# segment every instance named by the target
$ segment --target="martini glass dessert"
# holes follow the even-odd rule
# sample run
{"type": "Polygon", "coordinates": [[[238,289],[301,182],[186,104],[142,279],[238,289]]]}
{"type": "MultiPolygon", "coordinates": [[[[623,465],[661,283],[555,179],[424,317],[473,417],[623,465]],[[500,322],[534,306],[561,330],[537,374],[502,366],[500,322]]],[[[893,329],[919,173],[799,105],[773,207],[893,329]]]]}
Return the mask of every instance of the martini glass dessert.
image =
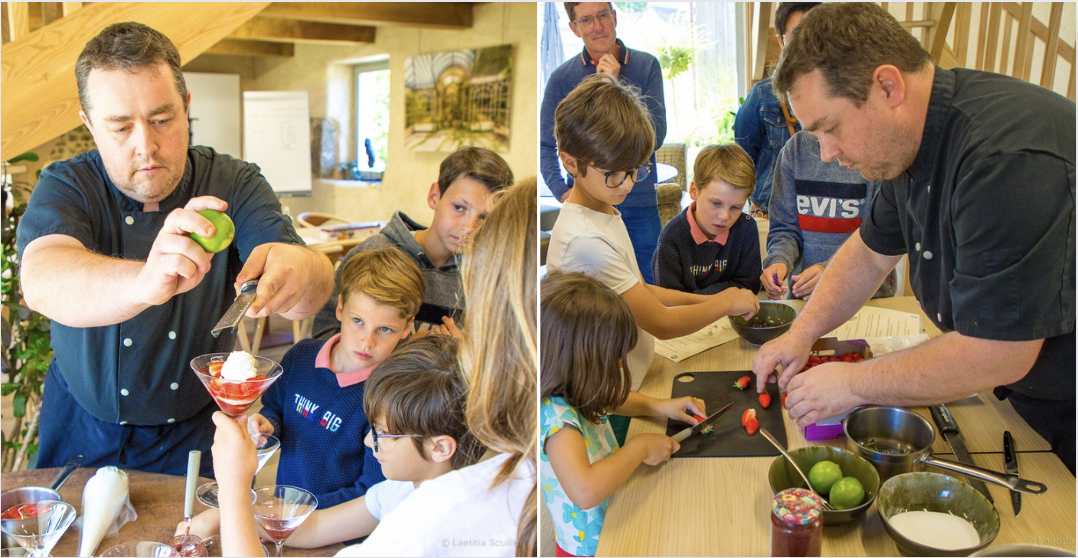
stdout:
{"type": "MultiPolygon", "coordinates": [[[[275,437],[271,435],[261,435],[260,438],[255,438],[254,440],[257,452],[257,460],[256,474],[259,472],[280,447],[280,441],[275,437]]],[[[198,489],[196,495],[199,501],[208,507],[216,509],[219,509],[218,496],[218,484],[214,481],[201,485],[198,489]]]]}
{"type": "Polygon", "coordinates": [[[61,501],[47,500],[31,504],[21,504],[4,511],[0,516],[0,529],[28,551],[31,557],[47,556],[63,534],[75,519],[76,513],[71,505],[61,501]]]}
{"type": "Polygon", "coordinates": [[[105,551],[99,556],[103,557],[178,557],[182,555],[175,549],[167,544],[150,541],[121,543],[105,551]]]}
{"type": "Polygon", "coordinates": [[[317,498],[311,493],[296,487],[279,485],[255,488],[254,518],[276,545],[276,557],[281,558],[284,542],[317,507],[317,498]]]}
{"type": "Polygon", "coordinates": [[[190,364],[195,373],[225,414],[233,418],[243,415],[252,404],[281,376],[283,369],[280,364],[266,358],[254,356],[242,351],[237,351],[230,354],[220,353],[212,353],[193,358],[190,364]]]}

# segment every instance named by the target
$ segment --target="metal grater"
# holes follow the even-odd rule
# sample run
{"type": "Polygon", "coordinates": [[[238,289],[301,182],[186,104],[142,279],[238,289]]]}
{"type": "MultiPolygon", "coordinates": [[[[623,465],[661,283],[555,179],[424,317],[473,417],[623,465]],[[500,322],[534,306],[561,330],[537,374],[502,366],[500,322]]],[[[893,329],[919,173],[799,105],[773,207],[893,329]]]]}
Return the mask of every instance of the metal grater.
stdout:
{"type": "Polygon", "coordinates": [[[252,280],[244,283],[240,289],[240,293],[232,304],[216,325],[211,331],[212,335],[216,338],[223,331],[227,329],[235,330],[251,305],[255,298],[258,280],[252,280]]]}

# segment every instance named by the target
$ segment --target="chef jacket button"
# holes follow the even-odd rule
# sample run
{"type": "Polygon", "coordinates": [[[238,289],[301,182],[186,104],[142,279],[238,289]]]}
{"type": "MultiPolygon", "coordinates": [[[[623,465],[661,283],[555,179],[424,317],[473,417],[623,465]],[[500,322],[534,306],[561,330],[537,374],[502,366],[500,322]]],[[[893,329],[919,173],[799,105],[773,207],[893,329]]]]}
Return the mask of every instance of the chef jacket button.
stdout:
{"type": "Polygon", "coordinates": [[[126,425],[127,423],[127,421],[120,421],[119,424],[122,425],[126,425]]]}
{"type": "Polygon", "coordinates": [[[915,243],[915,249],[916,251],[920,251],[921,250],[921,246],[919,242],[915,243]]]}
{"type": "Polygon", "coordinates": [[[133,217],[131,216],[127,216],[125,219],[125,223],[128,225],[133,225],[134,221],[133,217]]]}
{"type": "Polygon", "coordinates": [[[933,257],[932,253],[929,251],[924,251],[923,253],[923,257],[927,260],[931,260],[933,257]]]}
{"type": "Polygon", "coordinates": [[[174,418],[169,418],[167,421],[168,424],[174,423],[176,419],[174,418]]]}
{"type": "Polygon", "coordinates": [[[123,341],[124,346],[128,347],[132,346],[133,342],[131,338],[125,338],[123,341]]]}
{"type": "Polygon", "coordinates": [[[930,192],[931,187],[929,184],[926,188],[926,191],[930,192]]]}
{"type": "Polygon", "coordinates": [[[940,322],[942,322],[942,315],[939,313],[937,313],[937,320],[940,322]]]}
{"type": "Polygon", "coordinates": [[[168,335],[169,339],[173,339],[172,340],[176,339],[177,335],[175,331],[170,331],[168,335]]]}
{"type": "Polygon", "coordinates": [[[121,389],[120,391],[121,395],[126,396],[130,395],[129,394],[129,391],[126,389],[121,389]]]}
{"type": "Polygon", "coordinates": [[[179,384],[174,382],[170,384],[170,387],[173,391],[178,390],[179,384]]]}

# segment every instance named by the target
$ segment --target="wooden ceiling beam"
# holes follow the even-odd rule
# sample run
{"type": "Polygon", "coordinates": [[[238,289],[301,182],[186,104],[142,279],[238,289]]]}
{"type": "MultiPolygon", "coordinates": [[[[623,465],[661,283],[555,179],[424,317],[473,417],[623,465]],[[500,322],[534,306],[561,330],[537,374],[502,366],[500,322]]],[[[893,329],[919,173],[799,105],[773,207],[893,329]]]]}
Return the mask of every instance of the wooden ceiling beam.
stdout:
{"type": "Polygon", "coordinates": [[[76,60],[87,42],[109,24],[126,21],[139,21],[163,33],[176,45],[183,61],[190,60],[215,44],[267,6],[269,2],[227,3],[204,3],[193,9],[191,4],[177,2],[171,3],[134,2],[130,3],[93,3],[20,39],[4,44],[0,50],[0,96],[3,100],[0,116],[3,126],[0,138],[0,160],[11,158],[54,138],[79,125],[77,88],[73,73],[76,60]]]}
{"type": "Polygon", "coordinates": [[[259,15],[264,17],[294,19],[298,20],[340,24],[386,26],[399,26],[450,29],[468,29],[473,26],[473,3],[461,2],[346,2],[342,3],[324,2],[274,2],[259,15]]]}
{"type": "Polygon", "coordinates": [[[294,45],[290,43],[283,43],[264,41],[231,39],[225,38],[202,53],[205,54],[239,56],[264,57],[289,58],[294,57],[294,45]]]}
{"type": "Polygon", "coordinates": [[[232,39],[251,39],[274,42],[302,42],[346,44],[373,43],[375,38],[375,27],[347,25],[274,18],[256,17],[247,22],[228,35],[232,39]]]}

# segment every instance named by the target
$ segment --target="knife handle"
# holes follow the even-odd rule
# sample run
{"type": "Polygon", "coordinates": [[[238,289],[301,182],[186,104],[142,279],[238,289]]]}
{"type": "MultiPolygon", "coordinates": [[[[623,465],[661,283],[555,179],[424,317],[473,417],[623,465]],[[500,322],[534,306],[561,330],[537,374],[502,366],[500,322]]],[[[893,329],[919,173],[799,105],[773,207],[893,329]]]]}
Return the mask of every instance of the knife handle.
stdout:
{"type": "Polygon", "coordinates": [[[948,433],[959,433],[959,428],[948,410],[944,404],[929,406],[930,412],[941,434],[948,433]]]}
{"type": "Polygon", "coordinates": [[[679,444],[683,442],[690,436],[692,432],[692,427],[681,430],[677,433],[671,437],[674,441],[678,442],[679,444]]]}
{"type": "Polygon", "coordinates": [[[1017,461],[1016,450],[1013,438],[1009,431],[1005,431],[1003,435],[1003,450],[1005,461],[1005,470],[1009,473],[1017,474],[1017,461]]]}

